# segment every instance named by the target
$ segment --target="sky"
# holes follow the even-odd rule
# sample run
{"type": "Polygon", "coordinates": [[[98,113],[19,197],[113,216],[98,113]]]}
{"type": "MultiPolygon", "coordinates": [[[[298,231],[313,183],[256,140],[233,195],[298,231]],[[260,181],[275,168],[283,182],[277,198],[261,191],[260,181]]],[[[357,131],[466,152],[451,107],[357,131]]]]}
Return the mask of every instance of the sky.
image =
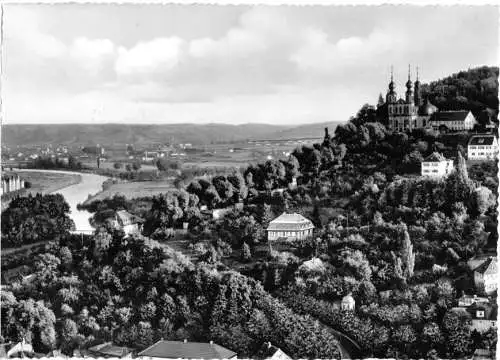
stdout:
{"type": "Polygon", "coordinates": [[[403,93],[410,63],[413,80],[418,65],[421,81],[425,83],[472,67],[498,64],[498,8],[491,6],[301,6],[195,5],[26,4],[8,4],[3,6],[2,87],[3,124],[48,123],[263,123],[286,125],[348,120],[365,103],[376,104],[379,93],[385,94],[393,64],[397,92],[403,93]]]}

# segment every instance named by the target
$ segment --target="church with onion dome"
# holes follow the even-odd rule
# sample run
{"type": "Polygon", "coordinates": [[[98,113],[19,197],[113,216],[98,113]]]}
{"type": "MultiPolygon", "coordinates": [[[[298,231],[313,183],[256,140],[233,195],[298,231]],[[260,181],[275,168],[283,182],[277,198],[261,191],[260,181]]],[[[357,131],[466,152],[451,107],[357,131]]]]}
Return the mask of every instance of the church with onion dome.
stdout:
{"type": "Polygon", "coordinates": [[[469,110],[447,111],[441,111],[427,99],[422,99],[421,88],[421,84],[418,77],[418,67],[416,74],[416,80],[414,84],[411,80],[411,70],[409,65],[408,70],[408,79],[405,85],[406,87],[405,98],[398,97],[393,77],[393,72],[391,67],[391,78],[384,103],[382,97],[377,107],[377,115],[380,121],[384,123],[391,130],[403,132],[410,132],[416,129],[433,129],[441,132],[458,131],[472,131],[477,122],[473,114],[469,110]]]}
{"type": "Polygon", "coordinates": [[[438,108],[428,101],[428,99],[423,99],[421,93],[420,82],[418,78],[418,67],[417,70],[417,76],[414,85],[411,80],[410,66],[408,72],[408,79],[406,83],[406,90],[404,98],[398,97],[396,92],[392,68],[391,71],[391,79],[386,96],[385,103],[379,105],[378,110],[379,114],[382,114],[388,128],[397,131],[411,131],[415,129],[428,128],[433,127],[430,121],[432,115],[438,111],[438,108]]]}

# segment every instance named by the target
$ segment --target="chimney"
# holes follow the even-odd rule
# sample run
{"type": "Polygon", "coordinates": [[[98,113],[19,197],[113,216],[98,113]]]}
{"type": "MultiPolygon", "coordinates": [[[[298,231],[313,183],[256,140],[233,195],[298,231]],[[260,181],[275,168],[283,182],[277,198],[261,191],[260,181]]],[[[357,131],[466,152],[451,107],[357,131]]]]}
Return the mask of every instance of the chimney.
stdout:
{"type": "Polygon", "coordinates": [[[187,343],[187,339],[183,339],[185,340],[182,342],[187,343]]]}

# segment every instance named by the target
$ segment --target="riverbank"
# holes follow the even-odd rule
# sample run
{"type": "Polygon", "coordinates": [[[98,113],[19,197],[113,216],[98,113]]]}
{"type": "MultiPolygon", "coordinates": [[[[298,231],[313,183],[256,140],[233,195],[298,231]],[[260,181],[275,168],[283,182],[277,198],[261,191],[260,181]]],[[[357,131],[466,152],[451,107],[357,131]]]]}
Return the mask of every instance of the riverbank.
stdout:
{"type": "Polygon", "coordinates": [[[14,197],[19,196],[26,196],[30,194],[35,195],[38,193],[45,194],[53,193],[81,182],[82,178],[80,174],[75,174],[35,171],[37,172],[30,171],[16,170],[15,173],[19,175],[25,182],[29,182],[31,186],[30,188],[26,188],[19,191],[2,195],[1,202],[1,209],[2,211],[6,209],[14,197]]]}
{"type": "Polygon", "coordinates": [[[60,175],[73,176],[79,179],[78,182],[49,192],[62,194],[70,207],[70,216],[75,224],[76,232],[82,232],[86,233],[95,229],[93,229],[89,222],[91,215],[88,211],[79,211],[76,206],[89,198],[102,191],[102,184],[108,179],[107,177],[90,173],[60,170],[25,169],[14,169],[13,171],[21,173],[29,173],[28,175],[36,174],[36,176],[41,176],[41,174],[49,174],[53,176],[60,175]]]}
{"type": "Polygon", "coordinates": [[[18,171],[17,171],[16,172],[23,180],[31,182],[31,188],[27,189],[27,192],[33,194],[40,193],[44,194],[53,193],[63,189],[69,186],[77,184],[81,182],[82,178],[80,174],[74,174],[47,172],[18,171]]]}

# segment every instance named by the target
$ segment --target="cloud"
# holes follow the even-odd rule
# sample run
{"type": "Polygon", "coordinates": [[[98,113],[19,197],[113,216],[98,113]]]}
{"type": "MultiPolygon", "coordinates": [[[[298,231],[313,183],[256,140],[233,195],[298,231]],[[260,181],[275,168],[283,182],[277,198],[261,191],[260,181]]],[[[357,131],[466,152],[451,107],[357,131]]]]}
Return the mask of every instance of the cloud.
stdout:
{"type": "MultiPolygon", "coordinates": [[[[354,8],[337,12],[336,8],[311,7],[307,9],[259,6],[242,8],[234,13],[234,19],[225,19],[223,26],[211,26],[214,19],[200,10],[192,27],[173,25],[190,21],[193,12],[187,7],[177,13],[179,18],[162,27],[161,21],[153,28],[144,29],[148,21],[136,17],[132,10],[125,18],[115,23],[116,32],[106,32],[105,16],[86,26],[77,23],[82,8],[68,6],[63,25],[55,18],[53,8],[48,16],[36,6],[9,7],[5,14],[5,102],[9,121],[38,118],[66,121],[71,115],[83,121],[95,115],[95,109],[106,108],[103,118],[112,121],[136,119],[142,107],[150,120],[221,121],[257,121],[282,122],[333,119],[347,119],[364,102],[375,101],[378,93],[386,88],[389,65],[395,64],[397,82],[406,77],[407,63],[419,64],[424,82],[473,65],[484,63],[496,58],[497,36],[485,11],[475,9],[463,11],[458,8],[435,8],[431,11],[422,8],[396,7],[359,11],[354,8]],[[12,109],[27,103],[33,104],[33,110],[12,109]],[[63,104],[72,110],[57,109],[63,104]],[[330,13],[338,17],[333,22],[330,13]]],[[[170,9],[155,6],[154,14],[170,9]]]]}
{"type": "Polygon", "coordinates": [[[89,39],[85,37],[78,37],[73,42],[69,50],[71,58],[76,62],[87,72],[92,75],[96,75],[105,68],[106,63],[113,62],[116,51],[115,45],[108,39],[89,39]]]}
{"type": "Polygon", "coordinates": [[[123,47],[118,48],[118,55],[115,66],[115,69],[118,76],[135,78],[141,76],[155,75],[170,71],[178,65],[183,52],[182,48],[184,41],[177,37],[172,37],[168,38],[159,38],[146,42],[141,42],[130,49],[123,47]]]}

